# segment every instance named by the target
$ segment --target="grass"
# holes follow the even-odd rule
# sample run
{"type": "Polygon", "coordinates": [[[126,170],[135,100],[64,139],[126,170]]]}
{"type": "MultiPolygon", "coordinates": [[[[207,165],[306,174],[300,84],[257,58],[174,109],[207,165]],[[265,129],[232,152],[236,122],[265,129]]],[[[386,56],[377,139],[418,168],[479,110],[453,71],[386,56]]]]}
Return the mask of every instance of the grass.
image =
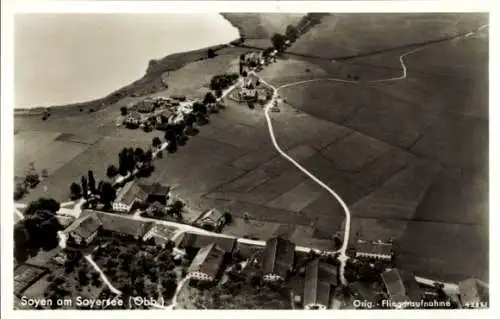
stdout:
{"type": "Polygon", "coordinates": [[[296,53],[309,54],[330,58],[355,55],[402,46],[436,40],[468,32],[488,22],[488,15],[480,13],[444,13],[420,14],[416,13],[388,14],[376,14],[344,13],[331,15],[323,18],[322,23],[312,29],[307,33],[299,38],[296,43],[287,51],[296,53]]]}
{"type": "MultiPolygon", "coordinates": [[[[66,163],[50,175],[43,183],[49,189],[47,194],[42,187],[36,187],[22,202],[28,202],[36,199],[40,197],[49,195],[53,198],[59,201],[64,202],[69,200],[69,186],[74,182],[80,182],[81,176],[87,175],[88,170],[93,169],[97,184],[99,180],[108,180],[106,173],[107,166],[111,164],[118,165],[118,154],[123,147],[144,147],[148,144],[140,143],[124,139],[119,141],[107,139],[103,139],[99,142],[89,147],[83,152],[66,163]]],[[[46,153],[45,159],[49,160],[54,156],[46,153]]],[[[58,151],[64,153],[62,149],[58,151]]],[[[82,144],[75,144],[80,146],[82,144]]]]}
{"type": "Polygon", "coordinates": [[[163,95],[167,96],[174,95],[184,95],[193,98],[202,98],[209,90],[208,85],[212,77],[218,74],[231,73],[238,73],[238,69],[239,57],[232,55],[219,55],[214,58],[201,61],[197,61],[189,64],[175,72],[165,72],[162,77],[164,82],[168,83],[168,89],[156,95],[163,95]]]}

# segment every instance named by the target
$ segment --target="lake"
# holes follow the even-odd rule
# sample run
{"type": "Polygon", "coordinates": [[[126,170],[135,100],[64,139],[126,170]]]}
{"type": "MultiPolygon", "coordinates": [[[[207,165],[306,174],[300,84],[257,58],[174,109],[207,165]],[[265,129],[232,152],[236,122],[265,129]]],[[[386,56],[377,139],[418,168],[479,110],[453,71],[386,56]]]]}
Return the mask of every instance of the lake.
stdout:
{"type": "Polygon", "coordinates": [[[22,108],[61,105],[100,98],[115,90],[128,84],[139,78],[144,74],[151,59],[158,59],[173,53],[181,52],[229,42],[239,37],[238,30],[217,13],[203,13],[201,14],[24,14],[16,16],[14,34],[14,91],[14,108],[22,108]]]}

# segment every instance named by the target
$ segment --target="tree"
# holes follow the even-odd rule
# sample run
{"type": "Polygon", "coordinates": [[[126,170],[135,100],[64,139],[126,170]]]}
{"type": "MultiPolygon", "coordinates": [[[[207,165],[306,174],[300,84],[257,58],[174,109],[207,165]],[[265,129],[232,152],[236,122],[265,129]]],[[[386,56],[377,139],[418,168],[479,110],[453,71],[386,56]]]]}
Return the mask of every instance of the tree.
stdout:
{"type": "Polygon", "coordinates": [[[215,97],[212,92],[207,92],[203,100],[203,104],[207,105],[208,104],[216,103],[217,101],[215,97]]]}
{"type": "Polygon", "coordinates": [[[221,98],[222,96],[222,90],[218,89],[216,90],[215,91],[215,95],[217,98],[221,98]]]}
{"type": "Polygon", "coordinates": [[[195,115],[200,114],[206,115],[208,112],[208,110],[205,104],[197,102],[196,101],[193,105],[193,113],[194,111],[195,115]]]}
{"type": "Polygon", "coordinates": [[[232,222],[232,216],[229,212],[225,212],[227,213],[224,213],[224,217],[226,225],[227,224],[231,224],[232,222]]]}
{"type": "Polygon", "coordinates": [[[116,199],[116,189],[108,182],[104,182],[102,185],[101,196],[101,200],[104,204],[106,209],[108,209],[111,207],[111,203],[116,199]]]}
{"type": "Polygon", "coordinates": [[[25,218],[17,223],[14,228],[14,256],[18,262],[23,262],[28,258],[35,255],[41,250],[47,251],[57,247],[58,243],[57,232],[64,229],[55,216],[60,207],[59,203],[53,199],[41,198],[38,200],[30,203],[25,212],[25,218]]]}
{"type": "Polygon", "coordinates": [[[70,192],[72,201],[73,200],[81,198],[82,194],[82,189],[80,185],[76,183],[72,183],[70,186],[70,192]]]}
{"type": "Polygon", "coordinates": [[[152,141],[152,143],[153,147],[158,148],[160,146],[161,146],[162,143],[160,138],[158,137],[154,137],[152,141]]]}
{"type": "Polygon", "coordinates": [[[134,151],[134,156],[135,162],[139,162],[144,163],[145,159],[145,153],[143,149],[138,147],[134,151]]]}
{"type": "Polygon", "coordinates": [[[127,107],[124,106],[120,108],[120,111],[122,116],[126,116],[128,112],[128,111],[127,107]]]}
{"type": "Polygon", "coordinates": [[[271,37],[271,41],[275,49],[279,51],[283,51],[285,42],[287,39],[285,36],[277,33],[271,37]]]}
{"type": "Polygon", "coordinates": [[[296,28],[292,25],[288,25],[285,32],[286,36],[290,41],[294,41],[298,36],[298,33],[296,28]]]}
{"type": "Polygon", "coordinates": [[[106,174],[108,178],[113,178],[118,175],[119,171],[118,172],[118,168],[115,168],[117,167],[113,165],[109,165],[107,169],[106,174]]]}
{"type": "Polygon", "coordinates": [[[185,205],[182,201],[178,200],[175,200],[170,206],[168,210],[168,213],[174,216],[176,216],[180,219],[182,219],[182,212],[185,205]]]}
{"type": "Polygon", "coordinates": [[[88,199],[88,185],[87,180],[84,175],[83,177],[82,175],[81,180],[81,184],[82,188],[83,196],[84,199],[88,199]]]}
{"type": "Polygon", "coordinates": [[[210,48],[207,53],[208,58],[212,59],[213,58],[216,56],[215,50],[210,48]]]}
{"type": "MultiPolygon", "coordinates": [[[[144,157],[144,162],[146,163],[150,163],[153,159],[153,153],[151,149],[149,149],[145,152],[144,157]]],[[[161,151],[160,149],[159,154],[161,151]]]]}
{"type": "Polygon", "coordinates": [[[90,170],[88,172],[88,186],[91,193],[94,194],[96,190],[96,183],[93,172],[94,171],[90,170]]]}

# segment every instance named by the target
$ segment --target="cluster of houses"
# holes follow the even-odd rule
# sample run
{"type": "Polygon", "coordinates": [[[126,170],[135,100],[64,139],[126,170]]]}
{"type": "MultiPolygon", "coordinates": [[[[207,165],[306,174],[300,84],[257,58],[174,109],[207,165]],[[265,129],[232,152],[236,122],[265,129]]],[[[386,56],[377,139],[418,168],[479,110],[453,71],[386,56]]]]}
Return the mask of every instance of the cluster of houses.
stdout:
{"type": "MultiPolygon", "coordinates": [[[[318,257],[307,258],[305,264],[298,262],[295,243],[281,237],[274,237],[267,240],[258,258],[249,262],[258,264],[262,281],[269,284],[287,281],[297,274],[303,277],[303,289],[301,294],[295,296],[295,303],[301,303],[304,309],[328,309],[331,303],[333,292],[340,284],[338,267],[318,257]]],[[[136,220],[126,216],[91,210],[83,210],[81,217],[64,230],[58,233],[60,247],[88,247],[100,235],[111,234],[137,240],[146,240],[152,237],[156,227],[155,223],[136,220]]],[[[177,248],[183,250],[190,263],[185,277],[207,284],[216,284],[237,248],[237,239],[230,236],[224,237],[185,232],[177,248]]],[[[383,290],[378,292],[362,282],[354,282],[349,285],[352,296],[373,304],[380,303],[381,297],[387,301],[385,307],[399,308],[412,307],[412,303],[418,303],[423,300],[428,292],[420,286],[412,272],[395,268],[389,268],[379,275],[383,290]]],[[[464,308],[486,307],[488,303],[488,286],[477,279],[469,279],[459,283],[460,295],[455,303],[464,308]]],[[[356,246],[357,250],[356,254],[357,258],[389,261],[392,255],[388,244],[377,242],[367,242],[359,241],[356,246]]],[[[141,199],[153,201],[167,201],[166,189],[157,185],[144,189],[138,187],[138,193],[141,199]]],[[[215,210],[199,220],[198,226],[207,223],[218,226],[224,223],[224,215],[215,210]]],[[[135,196],[130,196],[129,205],[133,205],[135,196]]]]}
{"type": "Polygon", "coordinates": [[[182,117],[191,112],[192,112],[192,103],[187,101],[185,96],[178,95],[180,96],[145,98],[128,107],[128,112],[122,123],[128,127],[137,127],[142,126],[146,129],[152,130],[154,126],[177,122],[182,120],[182,117]]]}

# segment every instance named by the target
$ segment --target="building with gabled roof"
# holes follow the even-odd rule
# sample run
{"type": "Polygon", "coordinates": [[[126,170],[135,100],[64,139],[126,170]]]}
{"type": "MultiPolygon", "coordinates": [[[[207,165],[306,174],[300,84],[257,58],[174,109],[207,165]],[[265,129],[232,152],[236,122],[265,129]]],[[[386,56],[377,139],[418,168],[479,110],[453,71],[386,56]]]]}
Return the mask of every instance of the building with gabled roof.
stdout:
{"type": "Polygon", "coordinates": [[[79,246],[87,246],[94,240],[103,224],[96,214],[89,214],[75,220],[72,224],[62,231],[59,231],[57,235],[59,239],[59,246],[64,249],[68,243],[79,246]]]}
{"type": "Polygon", "coordinates": [[[466,280],[459,282],[459,286],[460,302],[463,308],[487,308],[489,304],[489,288],[487,284],[477,279],[470,278],[466,280]]]}
{"type": "Polygon", "coordinates": [[[392,244],[379,242],[368,241],[364,241],[358,240],[355,245],[356,253],[356,258],[363,258],[380,260],[389,261],[392,259],[392,244]]]}
{"type": "Polygon", "coordinates": [[[149,231],[155,223],[146,221],[136,220],[126,216],[109,213],[100,211],[96,211],[87,209],[82,211],[82,216],[93,215],[97,216],[101,223],[101,228],[103,232],[110,232],[114,234],[126,237],[137,239],[143,238],[149,231]]]}
{"type": "Polygon", "coordinates": [[[422,294],[414,275],[410,272],[405,270],[394,269],[390,269],[382,273],[381,276],[383,282],[387,293],[392,303],[398,308],[402,308],[406,307],[405,304],[411,301],[418,301],[422,298],[422,294]]]}
{"type": "Polygon", "coordinates": [[[273,237],[266,242],[262,260],[263,280],[270,282],[281,280],[285,280],[290,272],[293,270],[295,253],[295,244],[287,240],[280,237],[273,237]]]}
{"type": "Polygon", "coordinates": [[[303,299],[304,309],[327,309],[330,304],[331,297],[334,287],[338,285],[338,279],[337,268],[334,266],[321,261],[317,257],[306,265],[305,273],[304,292],[303,299]]]}
{"type": "Polygon", "coordinates": [[[141,202],[145,202],[152,203],[156,201],[166,206],[169,198],[170,187],[155,183],[151,185],[146,185],[134,182],[130,182],[125,185],[120,191],[117,196],[113,204],[113,210],[121,212],[128,212],[133,208],[134,203],[141,202]]]}
{"type": "Polygon", "coordinates": [[[183,236],[182,240],[179,245],[179,248],[184,249],[200,249],[211,244],[215,244],[226,253],[232,253],[237,243],[237,239],[232,237],[220,237],[216,236],[204,235],[194,233],[186,232],[183,236]]]}
{"type": "Polygon", "coordinates": [[[202,281],[214,282],[217,277],[221,269],[224,259],[225,251],[215,244],[211,244],[201,248],[196,255],[188,269],[188,273],[186,277],[202,281]]]}

